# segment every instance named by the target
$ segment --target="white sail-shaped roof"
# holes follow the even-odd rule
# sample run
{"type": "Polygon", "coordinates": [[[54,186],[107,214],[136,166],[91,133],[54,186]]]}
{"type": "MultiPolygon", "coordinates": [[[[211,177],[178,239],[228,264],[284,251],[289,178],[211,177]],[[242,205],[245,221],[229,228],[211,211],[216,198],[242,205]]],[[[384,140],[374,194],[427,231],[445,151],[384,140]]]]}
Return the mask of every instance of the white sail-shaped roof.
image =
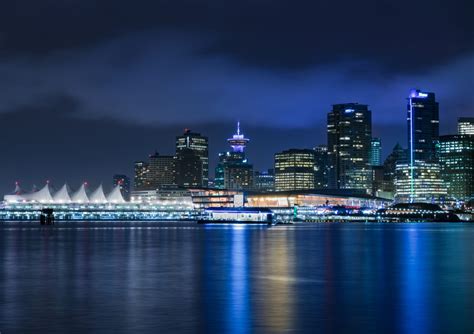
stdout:
{"type": "Polygon", "coordinates": [[[19,184],[19,182],[15,182],[15,188],[13,192],[12,191],[12,195],[22,195],[20,194],[24,193],[23,188],[22,190],[19,184]]]}
{"type": "Polygon", "coordinates": [[[36,192],[22,195],[21,197],[25,200],[28,201],[32,201],[42,203],[52,203],[53,201],[50,185],[48,182],[43,188],[36,192]]]}
{"type": "Polygon", "coordinates": [[[80,188],[73,194],[71,196],[71,201],[74,203],[88,203],[89,201],[89,199],[85,189],[85,184],[82,184],[80,188]]]}
{"type": "Polygon", "coordinates": [[[112,190],[107,196],[107,201],[111,203],[125,203],[125,201],[123,197],[121,192],[120,185],[116,185],[112,190]]]}
{"type": "Polygon", "coordinates": [[[93,191],[89,197],[90,202],[93,203],[107,203],[107,199],[103,190],[102,184],[94,191],[93,191]]]}
{"type": "Polygon", "coordinates": [[[53,195],[53,199],[55,203],[69,203],[71,202],[71,198],[69,194],[70,192],[70,190],[67,184],[64,184],[59,191],[58,191],[53,195]]]}

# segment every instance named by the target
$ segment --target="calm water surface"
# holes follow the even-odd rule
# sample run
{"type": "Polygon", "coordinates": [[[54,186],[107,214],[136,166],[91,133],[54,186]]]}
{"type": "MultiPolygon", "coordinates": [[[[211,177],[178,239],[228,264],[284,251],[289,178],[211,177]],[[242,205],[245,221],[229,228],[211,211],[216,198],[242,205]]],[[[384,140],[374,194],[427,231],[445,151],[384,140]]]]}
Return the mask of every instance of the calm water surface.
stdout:
{"type": "Polygon", "coordinates": [[[474,224],[312,224],[284,227],[267,228],[234,226],[200,226],[189,223],[61,223],[51,228],[29,223],[0,223],[0,333],[137,333],[141,332],[164,333],[182,332],[239,333],[474,333],[474,224]]]}

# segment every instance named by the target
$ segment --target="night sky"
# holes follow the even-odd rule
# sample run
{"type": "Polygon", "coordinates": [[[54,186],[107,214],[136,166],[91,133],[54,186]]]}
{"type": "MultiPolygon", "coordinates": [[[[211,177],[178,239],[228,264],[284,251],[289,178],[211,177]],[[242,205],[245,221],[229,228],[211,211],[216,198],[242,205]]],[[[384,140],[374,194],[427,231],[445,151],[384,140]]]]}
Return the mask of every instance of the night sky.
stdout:
{"type": "Polygon", "coordinates": [[[405,146],[406,97],[412,87],[435,92],[440,105],[441,133],[454,133],[458,116],[474,116],[474,2],[470,0],[428,1],[279,1],[275,0],[207,1],[179,1],[16,0],[1,2],[0,7],[0,151],[1,160],[0,193],[10,192],[16,179],[29,189],[33,183],[41,187],[48,178],[57,186],[67,180],[74,189],[83,179],[109,187],[113,173],[132,174],[133,161],[142,159],[155,150],[164,154],[173,154],[175,137],[186,127],[209,136],[212,169],[218,152],[229,149],[225,140],[235,131],[235,121],[241,120],[243,132],[251,139],[247,156],[257,169],[272,168],[274,152],[293,147],[303,148],[326,143],[326,114],[334,103],[356,102],[368,104],[373,112],[373,136],[381,136],[385,156],[398,141],[405,146]]]}

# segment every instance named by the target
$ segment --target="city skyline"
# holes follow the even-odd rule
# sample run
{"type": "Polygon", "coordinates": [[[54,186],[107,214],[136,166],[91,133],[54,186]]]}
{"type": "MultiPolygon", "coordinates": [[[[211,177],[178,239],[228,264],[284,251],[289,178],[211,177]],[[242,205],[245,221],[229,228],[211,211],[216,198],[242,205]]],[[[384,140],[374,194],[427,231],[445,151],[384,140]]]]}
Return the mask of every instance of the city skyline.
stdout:
{"type": "MultiPolygon", "coordinates": [[[[409,89],[417,88],[436,93],[440,106],[441,135],[455,133],[456,117],[472,117],[474,102],[471,91],[474,65],[474,45],[471,35],[473,3],[465,0],[447,2],[442,6],[424,0],[413,3],[347,3],[342,9],[338,4],[303,1],[296,6],[283,2],[267,6],[266,2],[237,2],[223,6],[221,2],[210,0],[200,4],[186,1],[138,1],[131,5],[125,0],[115,1],[112,7],[90,0],[62,3],[25,0],[5,4],[0,13],[0,88],[0,123],[1,139],[0,156],[7,161],[0,180],[0,191],[9,191],[14,180],[30,183],[48,179],[70,180],[72,174],[75,182],[108,180],[113,173],[131,174],[128,161],[134,161],[157,150],[163,154],[173,154],[173,138],[186,127],[210,137],[209,156],[214,159],[218,152],[228,149],[224,141],[239,119],[253,141],[247,152],[257,170],[270,168],[273,154],[264,152],[270,141],[276,152],[291,148],[310,148],[326,142],[324,133],[326,115],[332,104],[355,102],[368,105],[373,113],[373,136],[382,137],[385,157],[398,140],[403,145],[405,101],[409,89]],[[409,7],[410,13],[422,13],[412,25],[401,24],[409,7]],[[29,175],[31,162],[35,164],[34,175],[29,175]],[[347,24],[357,18],[358,24],[347,24]]],[[[215,159],[208,170],[214,169],[215,159]]]]}
{"type": "MultiPolygon", "coordinates": [[[[66,177],[62,182],[60,178],[53,177],[55,176],[53,175],[44,180],[55,179],[58,184],[67,180],[68,182],[72,181],[80,184],[84,181],[92,180],[92,182],[101,183],[110,178],[112,174],[117,171],[110,170],[106,175],[104,179],[98,178],[86,178],[79,175],[79,179],[73,175],[66,176],[66,177]]],[[[326,135],[324,132],[323,136],[318,143],[312,145],[302,146],[303,142],[299,140],[299,137],[294,137],[295,141],[293,146],[283,145],[281,150],[294,149],[300,149],[313,148],[319,145],[326,145],[327,143],[326,135]]],[[[262,160],[258,161],[259,156],[261,152],[256,151],[258,150],[253,150],[251,158],[253,163],[254,156],[258,162],[256,167],[254,167],[254,171],[265,170],[269,168],[273,168],[273,162],[271,159],[267,159],[262,165],[262,160]]],[[[210,165],[209,169],[211,172],[209,173],[211,180],[214,176],[213,174],[214,169],[213,167],[217,165],[218,161],[218,155],[212,156],[213,150],[210,150],[209,157],[210,165]]],[[[383,152],[382,157],[382,162],[389,155],[391,148],[387,146],[383,135],[379,136],[381,140],[383,152]]],[[[38,186],[38,182],[41,186],[41,180],[31,178],[27,174],[24,179],[32,179],[33,181],[28,184],[28,182],[22,182],[20,178],[16,178],[14,182],[26,183],[26,188],[32,185],[38,186]]],[[[167,144],[165,148],[164,143],[170,142],[170,138],[167,138],[161,141],[163,144],[159,144],[160,152],[170,152],[169,155],[167,155],[171,157],[173,153],[171,153],[167,144]]],[[[133,177],[133,168],[128,161],[128,166],[120,171],[117,172],[125,173],[131,177],[133,177]]],[[[12,189],[10,184],[3,184],[4,193],[10,193],[12,189]]],[[[403,147],[408,148],[408,139],[404,144],[403,135],[401,139],[396,141],[396,143],[401,143],[403,147]]],[[[184,132],[186,136],[186,133],[196,134],[189,129],[185,127],[184,132]]],[[[173,135],[176,138],[180,137],[178,132],[173,135]]],[[[414,89],[410,89],[408,94],[413,94],[414,89]]],[[[271,152],[270,147],[266,147],[265,151],[271,152]]],[[[342,106],[346,104],[332,104],[333,107],[338,105],[342,106]]],[[[252,144],[260,144],[252,139],[252,144]]],[[[240,127],[240,121],[237,121],[237,127],[240,127]]],[[[443,123],[440,121],[440,128],[443,128],[443,123]]],[[[448,134],[455,134],[458,132],[454,131],[448,134]]],[[[211,144],[210,147],[214,146],[212,144],[212,140],[210,140],[211,144]]],[[[370,104],[364,106],[366,106],[370,108],[370,104]]],[[[441,110],[440,115],[442,115],[442,105],[441,110]]],[[[221,141],[224,142],[229,141],[227,140],[229,139],[221,141]]],[[[468,119],[470,118],[462,117],[464,119],[468,119]]],[[[222,146],[222,143],[219,143],[219,146],[222,146]]],[[[457,125],[453,128],[457,129],[457,125]]],[[[159,151],[155,149],[155,153],[159,151]]],[[[198,137],[201,134],[197,133],[198,137]]],[[[272,153],[278,153],[276,151],[272,153]]],[[[138,161],[141,159],[135,159],[138,161]]],[[[125,161],[122,161],[122,165],[125,161]]],[[[0,189],[3,187],[0,185],[0,189]]],[[[407,95],[409,99],[409,95],[407,94],[407,95]]],[[[181,129],[181,134],[183,131],[181,129]]],[[[148,154],[151,156],[153,154],[148,154]]],[[[298,133],[298,130],[295,132],[298,133]]],[[[252,147],[253,145],[249,146],[252,147]]],[[[234,125],[235,128],[235,122],[234,125]]],[[[405,131],[406,134],[406,128],[405,131]]]]}

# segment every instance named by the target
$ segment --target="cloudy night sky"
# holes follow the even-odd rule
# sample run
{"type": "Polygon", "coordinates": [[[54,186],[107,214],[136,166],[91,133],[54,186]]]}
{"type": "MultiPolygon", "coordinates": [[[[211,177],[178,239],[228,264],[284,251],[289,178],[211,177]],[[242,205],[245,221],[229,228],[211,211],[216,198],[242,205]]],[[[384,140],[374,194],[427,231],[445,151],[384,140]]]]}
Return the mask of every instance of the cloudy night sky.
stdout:
{"type": "Polygon", "coordinates": [[[0,12],[0,151],[2,162],[0,189],[1,193],[10,192],[16,179],[28,190],[34,183],[41,187],[48,178],[57,186],[66,181],[74,188],[84,180],[110,187],[113,173],[125,173],[132,177],[133,161],[144,159],[155,150],[163,154],[173,154],[175,137],[186,127],[209,136],[211,165],[213,169],[217,152],[229,149],[226,140],[235,130],[235,123],[240,119],[244,133],[251,139],[247,152],[256,169],[272,168],[274,152],[294,147],[304,148],[326,143],[326,114],[334,103],[357,102],[371,105],[373,123],[373,136],[381,136],[385,157],[398,140],[405,147],[406,98],[411,87],[435,92],[440,105],[441,134],[455,133],[457,116],[474,116],[474,2],[467,0],[435,1],[279,1],[275,0],[207,1],[180,1],[15,0],[1,2],[0,12]]]}

